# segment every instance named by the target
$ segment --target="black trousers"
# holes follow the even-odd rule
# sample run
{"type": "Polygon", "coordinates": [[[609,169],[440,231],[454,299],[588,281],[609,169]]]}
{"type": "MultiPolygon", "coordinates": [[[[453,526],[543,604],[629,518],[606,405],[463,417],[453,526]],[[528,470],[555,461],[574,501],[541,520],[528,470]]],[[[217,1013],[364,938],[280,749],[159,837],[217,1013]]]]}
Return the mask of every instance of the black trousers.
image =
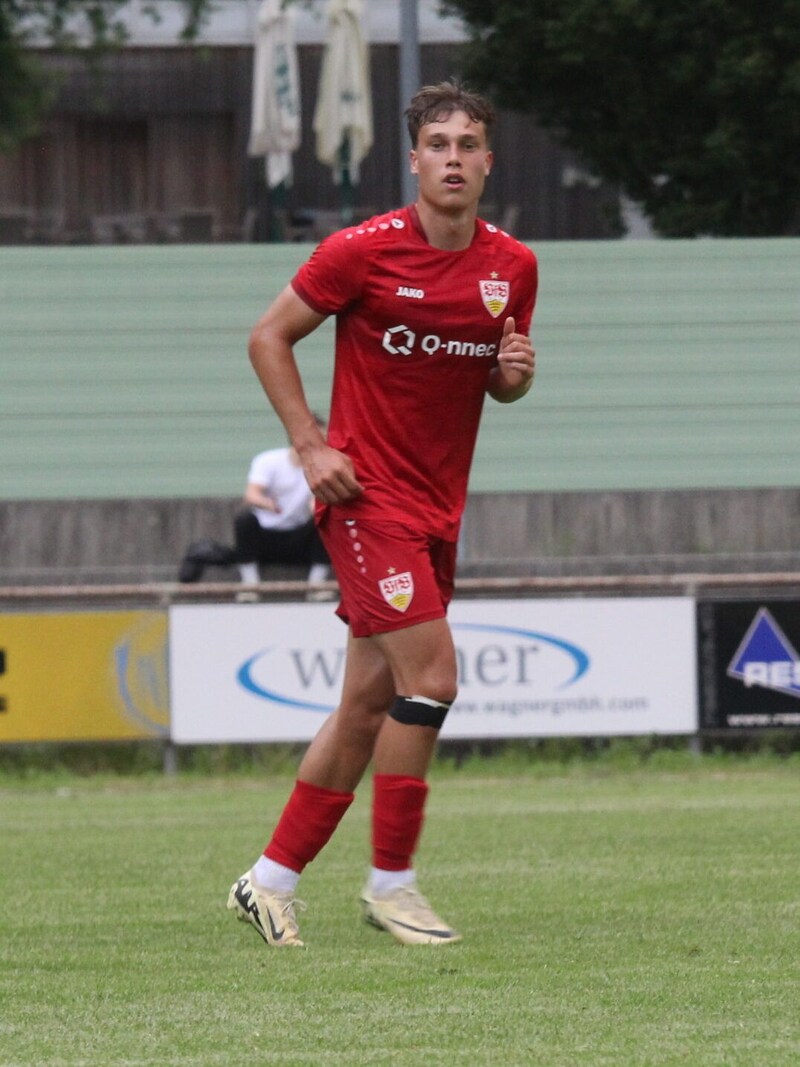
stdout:
{"type": "Polygon", "coordinates": [[[313,519],[301,526],[290,530],[275,530],[262,528],[251,509],[237,513],[234,521],[236,558],[237,563],[304,565],[309,566],[316,563],[330,565],[330,561],[313,519]]]}

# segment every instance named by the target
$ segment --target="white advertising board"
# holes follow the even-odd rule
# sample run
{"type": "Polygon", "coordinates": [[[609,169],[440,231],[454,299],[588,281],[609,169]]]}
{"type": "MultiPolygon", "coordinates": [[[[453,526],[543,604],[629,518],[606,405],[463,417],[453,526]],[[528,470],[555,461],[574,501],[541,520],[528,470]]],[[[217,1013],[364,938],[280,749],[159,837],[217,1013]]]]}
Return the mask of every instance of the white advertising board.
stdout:
{"type": "MultiPolygon", "coordinates": [[[[444,738],[607,736],[693,733],[698,725],[694,602],[689,597],[543,600],[456,600],[449,613],[458,655],[460,691],[441,732],[444,738]]],[[[336,705],[343,680],[346,630],[329,604],[181,605],[170,608],[171,737],[176,743],[215,743],[309,740],[336,705]]]]}

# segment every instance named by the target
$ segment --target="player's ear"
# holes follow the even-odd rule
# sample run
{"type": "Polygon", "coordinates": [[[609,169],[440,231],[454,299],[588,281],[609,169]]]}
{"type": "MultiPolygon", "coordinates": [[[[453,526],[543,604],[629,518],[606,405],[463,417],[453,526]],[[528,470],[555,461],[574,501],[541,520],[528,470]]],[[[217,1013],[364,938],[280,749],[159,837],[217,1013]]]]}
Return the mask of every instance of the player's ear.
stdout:
{"type": "Polygon", "coordinates": [[[490,173],[493,165],[494,160],[494,156],[492,151],[488,151],[485,158],[485,174],[487,177],[490,173]]]}
{"type": "Polygon", "coordinates": [[[410,170],[412,174],[418,174],[418,163],[416,150],[412,149],[409,154],[410,166],[410,170]]]}

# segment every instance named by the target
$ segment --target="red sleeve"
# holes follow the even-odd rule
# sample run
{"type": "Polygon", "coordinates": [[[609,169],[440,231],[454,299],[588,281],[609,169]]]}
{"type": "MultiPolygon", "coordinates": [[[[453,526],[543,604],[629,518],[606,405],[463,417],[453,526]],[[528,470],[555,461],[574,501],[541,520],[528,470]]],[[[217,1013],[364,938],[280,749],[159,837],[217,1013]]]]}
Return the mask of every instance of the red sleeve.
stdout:
{"type": "Polygon", "coordinates": [[[363,245],[353,240],[353,230],[342,230],[328,237],[317,247],[310,258],[299,270],[291,282],[292,287],[305,303],[320,314],[329,315],[340,312],[360,296],[368,267],[368,260],[364,253],[363,245]]]}
{"type": "Polygon", "coordinates": [[[534,253],[526,248],[528,254],[525,258],[520,270],[520,288],[523,295],[516,319],[516,332],[529,335],[538,288],[538,264],[534,253]]]}

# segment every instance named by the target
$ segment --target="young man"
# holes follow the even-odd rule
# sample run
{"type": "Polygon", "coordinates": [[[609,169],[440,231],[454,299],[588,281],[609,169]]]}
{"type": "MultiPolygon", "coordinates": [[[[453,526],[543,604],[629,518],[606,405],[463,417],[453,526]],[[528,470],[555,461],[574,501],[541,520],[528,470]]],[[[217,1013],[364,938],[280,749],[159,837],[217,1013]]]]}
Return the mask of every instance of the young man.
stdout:
{"type": "Polygon", "coordinates": [[[341,703],[323,725],[301,761],[296,784],[262,857],[231,888],[227,906],[275,946],[302,945],[293,905],[299,875],[330,839],[372,761],[372,868],[361,898],[365,919],[406,944],[446,945],[461,937],[435,914],[417,888],[412,861],[422,827],[429,761],[457,687],[456,655],[446,613],[453,589],[457,538],[484,395],[506,404],[526,394],[533,380],[534,355],[528,335],[537,285],[536,259],[527,248],[503,232],[477,219],[477,206],[494,159],[487,140],[494,113],[488,101],[453,83],[421,88],[407,108],[411,168],[419,183],[417,203],[340,232],[324,241],[256,325],[250,339],[250,358],[268,397],[283,422],[317,501],[317,519],[341,588],[338,614],[350,627],[341,703]],[[328,438],[325,442],[307,405],[292,347],[332,314],[336,316],[336,352],[328,438]]]}

